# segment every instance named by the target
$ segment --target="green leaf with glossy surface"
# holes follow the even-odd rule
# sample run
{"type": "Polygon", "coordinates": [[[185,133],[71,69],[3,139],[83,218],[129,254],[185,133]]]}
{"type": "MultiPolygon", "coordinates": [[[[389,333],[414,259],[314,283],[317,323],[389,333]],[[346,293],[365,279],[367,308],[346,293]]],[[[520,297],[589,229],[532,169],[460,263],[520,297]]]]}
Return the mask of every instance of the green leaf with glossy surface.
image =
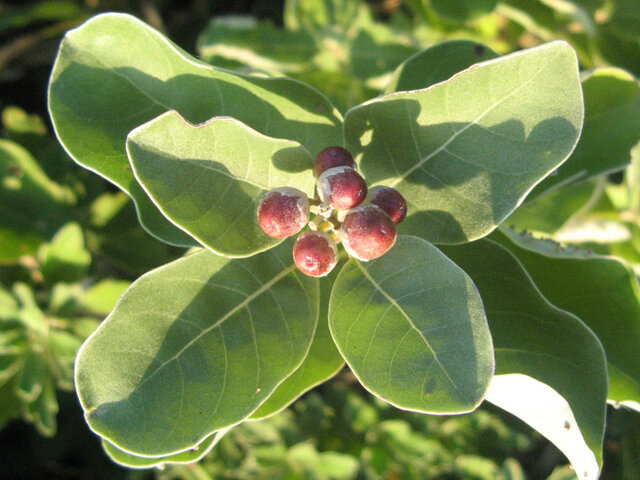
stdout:
{"type": "Polygon", "coordinates": [[[637,352],[640,341],[640,292],[634,272],[629,265],[619,259],[597,255],[579,248],[564,248],[552,241],[543,241],[505,229],[495,234],[495,239],[515,254],[525,267],[542,293],[556,306],[576,315],[592,329],[604,346],[607,358],[609,377],[609,399],[617,402],[632,401],[640,405],[640,357],[637,352]]]}
{"type": "Polygon", "coordinates": [[[251,255],[272,247],[283,240],[266,236],[257,220],[258,205],[263,195],[273,188],[288,186],[294,187],[313,197],[315,182],[312,171],[313,161],[308,151],[296,142],[267,137],[232,118],[217,117],[199,126],[190,125],[177,112],[169,112],[132,131],[127,140],[127,150],[136,178],[164,215],[204,246],[219,254],[238,257],[251,255]]]}
{"type": "Polygon", "coordinates": [[[171,464],[175,463],[179,464],[197,462],[210,452],[218,443],[229,429],[224,429],[215,433],[208,437],[196,447],[189,450],[172,455],[153,458],[136,456],[119,449],[104,439],[101,442],[104,450],[111,460],[118,464],[129,468],[138,469],[142,469],[158,467],[161,468],[167,463],[171,464]]]}
{"type": "Polygon", "coordinates": [[[329,276],[320,280],[320,312],[317,328],[308,355],[298,369],[287,378],[250,418],[250,420],[259,420],[273,415],[281,411],[307,391],[320,384],[337,374],[344,365],[344,360],[337,349],[329,331],[328,320],[328,312],[330,296],[335,279],[339,270],[337,265],[329,276]]]}
{"type": "Polygon", "coordinates": [[[93,430],[119,448],[135,455],[166,456],[192,448],[215,431],[237,423],[250,416],[278,385],[298,367],[307,354],[316,328],[318,312],[318,282],[297,272],[291,260],[291,242],[249,259],[231,261],[204,250],[178,260],[145,275],[135,282],[123,296],[112,313],[85,343],[78,354],[76,365],[76,387],[89,424],[93,430]]]}
{"type": "Polygon", "coordinates": [[[594,69],[582,79],[585,105],[585,117],[582,135],[571,157],[558,169],[557,174],[548,177],[532,193],[530,198],[534,198],[548,190],[566,184],[587,179],[603,173],[623,169],[630,161],[630,150],[640,139],[640,84],[634,76],[623,70],[611,67],[594,69]]]}
{"type": "Polygon", "coordinates": [[[395,71],[383,93],[387,94],[398,91],[405,91],[423,89],[447,79],[476,63],[496,58],[500,55],[482,43],[468,40],[450,40],[435,45],[412,56],[402,63],[395,71]]]}
{"type": "Polygon", "coordinates": [[[245,76],[214,68],[186,54],[158,32],[131,16],[113,13],[96,16],[77,29],[68,32],[63,41],[53,69],[49,90],[49,107],[56,134],[71,156],[80,164],[107,178],[134,198],[142,224],[149,232],[166,242],[189,246],[196,243],[165,219],[140,188],[130,170],[125,151],[125,138],[131,130],[173,108],[192,123],[201,123],[215,116],[227,115],[236,118],[264,134],[298,141],[314,154],[326,146],[342,144],[341,117],[325,97],[302,83],[284,78],[264,78],[245,76]]]}
{"type": "Polygon", "coordinates": [[[472,410],[481,402],[493,373],[493,349],[481,299],[471,279],[435,247],[416,237],[400,236],[392,249],[380,258],[366,263],[351,259],[342,269],[334,285],[329,310],[329,328],[338,348],[349,366],[365,388],[386,401],[401,408],[428,413],[458,413],[472,410]]]}
{"type": "Polygon", "coordinates": [[[517,207],[532,188],[566,159],[574,147],[581,130],[583,107],[575,53],[565,42],[553,42],[542,46],[478,64],[446,81],[423,90],[394,93],[351,109],[345,117],[345,134],[348,148],[356,155],[362,172],[371,184],[382,183],[396,188],[406,197],[410,216],[402,226],[407,233],[419,232],[426,240],[442,243],[458,243],[479,238],[489,233],[517,207]]]}
{"type": "Polygon", "coordinates": [[[482,297],[494,343],[496,359],[496,375],[487,394],[488,399],[521,418],[538,430],[561,449],[579,471],[588,472],[589,478],[596,478],[602,462],[602,449],[607,391],[606,359],[598,338],[575,316],[554,306],[545,299],[515,256],[496,243],[486,239],[468,244],[452,247],[442,247],[445,254],[455,262],[473,279],[482,297]],[[557,392],[554,396],[549,390],[557,392]]]}

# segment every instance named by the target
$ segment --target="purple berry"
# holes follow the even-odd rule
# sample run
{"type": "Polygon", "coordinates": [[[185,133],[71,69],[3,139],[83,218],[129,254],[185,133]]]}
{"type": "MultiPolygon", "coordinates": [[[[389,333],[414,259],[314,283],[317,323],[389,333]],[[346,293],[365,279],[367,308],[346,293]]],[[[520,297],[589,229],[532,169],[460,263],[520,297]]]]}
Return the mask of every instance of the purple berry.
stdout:
{"type": "Polygon", "coordinates": [[[367,186],[365,181],[360,174],[350,167],[342,166],[332,168],[327,170],[321,174],[317,181],[317,187],[319,196],[323,203],[327,204],[337,210],[348,210],[361,204],[367,196],[367,186]]]}
{"type": "Polygon", "coordinates": [[[259,205],[257,214],[259,223],[264,232],[268,235],[275,238],[284,238],[298,233],[307,223],[310,215],[308,198],[302,191],[289,187],[280,187],[272,190],[266,193],[261,200],[259,205]]]}
{"type": "Polygon", "coordinates": [[[370,204],[365,204],[350,210],[345,216],[341,226],[340,237],[345,249],[351,256],[364,261],[375,259],[387,252],[394,244],[396,240],[396,225],[385,211],[376,205],[370,204]]]}
{"type": "Polygon", "coordinates": [[[395,224],[399,224],[405,219],[407,212],[407,206],[406,201],[402,195],[394,188],[383,186],[375,186],[369,190],[368,199],[370,203],[378,206],[386,212],[391,218],[395,224]]]}
{"type": "Polygon", "coordinates": [[[324,149],[316,156],[315,163],[315,173],[317,178],[325,171],[331,168],[342,166],[348,166],[356,170],[356,164],[351,154],[344,148],[337,146],[331,146],[324,149]]]}
{"type": "Polygon", "coordinates": [[[338,253],[336,245],[331,236],[323,232],[315,231],[308,231],[303,233],[297,238],[293,248],[293,259],[298,269],[307,275],[315,277],[319,277],[326,276],[336,266],[338,259],[338,253]]]}

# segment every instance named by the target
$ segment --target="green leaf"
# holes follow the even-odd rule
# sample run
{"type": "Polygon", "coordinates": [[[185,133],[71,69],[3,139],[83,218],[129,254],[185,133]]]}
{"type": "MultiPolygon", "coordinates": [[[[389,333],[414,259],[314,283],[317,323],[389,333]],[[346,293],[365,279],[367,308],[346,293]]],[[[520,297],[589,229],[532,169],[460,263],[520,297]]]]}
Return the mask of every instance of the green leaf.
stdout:
{"type": "Polygon", "coordinates": [[[49,244],[43,245],[38,253],[41,261],[41,270],[44,277],[48,284],[53,284],[57,282],[73,282],[81,280],[86,273],[91,262],[91,256],[89,251],[85,247],[84,242],[84,238],[81,226],[78,223],[72,222],[63,226],[55,235],[49,244]]]}
{"type": "Polygon", "coordinates": [[[0,409],[0,429],[4,427],[7,422],[15,418],[20,416],[20,411],[21,403],[18,397],[14,393],[14,387],[12,383],[4,385],[0,385],[0,405],[3,405],[0,409]]]}
{"type": "Polygon", "coordinates": [[[273,415],[281,411],[308,390],[322,383],[337,374],[344,365],[344,360],[338,351],[329,331],[328,320],[329,301],[334,281],[339,270],[336,266],[329,276],[320,281],[320,312],[317,329],[307,357],[294,373],[289,376],[249,419],[252,420],[259,420],[273,415]]]}
{"type": "Polygon", "coordinates": [[[164,215],[204,246],[221,255],[239,257],[252,255],[272,247],[283,241],[265,235],[258,222],[257,213],[259,202],[266,191],[283,186],[296,187],[312,198],[314,191],[313,160],[307,150],[296,142],[266,137],[234,119],[226,117],[217,117],[199,126],[190,125],[173,110],[132,131],[127,140],[127,149],[136,178],[164,215]]]}
{"type": "Polygon", "coordinates": [[[227,432],[230,429],[223,429],[211,435],[198,445],[192,449],[172,455],[157,458],[135,456],[119,449],[104,439],[101,441],[104,451],[115,463],[129,468],[138,469],[154,468],[155,467],[161,468],[167,464],[179,464],[196,462],[200,460],[214,448],[227,432]]]}
{"type": "Polygon", "coordinates": [[[558,231],[584,208],[588,208],[593,197],[600,194],[601,190],[597,181],[591,181],[574,184],[542,196],[517,208],[503,223],[519,230],[527,230],[552,234],[558,231]]]}
{"type": "Polygon", "coordinates": [[[378,259],[365,263],[351,259],[342,269],[334,285],[329,310],[329,328],[339,350],[363,386],[384,400],[400,408],[429,413],[458,413],[472,410],[481,402],[493,373],[493,350],[481,299],[471,279],[436,248],[425,241],[415,237],[400,236],[392,250],[378,259]]]}
{"type": "Polygon", "coordinates": [[[608,362],[609,382],[608,398],[616,402],[630,401],[640,404],[640,358],[637,353],[640,342],[640,292],[634,272],[626,263],[613,257],[600,256],[579,248],[564,248],[552,241],[537,240],[529,235],[522,235],[506,229],[495,234],[495,239],[515,254],[527,270],[542,293],[554,305],[576,315],[592,329],[604,346],[608,362]]]}
{"type": "Polygon", "coordinates": [[[497,0],[428,0],[435,12],[444,17],[458,21],[463,21],[487,14],[493,11],[497,4],[497,0]]]}
{"type": "Polygon", "coordinates": [[[25,357],[25,360],[22,369],[18,375],[15,392],[17,396],[21,398],[24,402],[33,402],[41,393],[43,389],[43,385],[47,379],[46,376],[46,365],[43,357],[42,352],[32,347],[25,357]]]}
{"type": "Polygon", "coordinates": [[[439,43],[412,56],[402,63],[395,71],[389,83],[383,93],[388,94],[398,91],[405,91],[423,89],[440,82],[447,80],[457,73],[477,63],[499,57],[497,53],[487,46],[478,42],[467,40],[451,40],[439,43]]]}
{"type": "Polygon", "coordinates": [[[213,19],[198,40],[198,51],[201,57],[209,63],[216,65],[221,62],[231,62],[237,65],[245,65],[257,70],[261,70],[269,72],[300,72],[311,68],[311,60],[317,52],[317,47],[313,38],[305,31],[301,30],[291,31],[277,28],[267,22],[258,22],[254,17],[240,17],[234,16],[213,19]]]}
{"type": "Polygon", "coordinates": [[[594,69],[582,79],[585,105],[585,117],[582,135],[571,157],[558,169],[557,173],[544,180],[529,197],[534,198],[550,189],[559,187],[566,184],[587,179],[600,174],[622,169],[630,162],[630,150],[640,139],[640,84],[635,77],[623,70],[611,67],[594,69]]]}
{"type": "Polygon", "coordinates": [[[130,282],[125,280],[107,279],[102,279],[84,292],[80,301],[83,306],[91,312],[100,315],[107,315],[114,307],[119,298],[129,286],[130,282]]]}
{"type": "Polygon", "coordinates": [[[0,196],[2,200],[0,204],[0,261],[4,263],[13,263],[22,255],[33,253],[36,246],[54,232],[59,225],[72,217],[71,206],[75,200],[72,193],[50,179],[29,152],[19,145],[8,140],[0,139],[0,196]]]}
{"type": "Polygon", "coordinates": [[[607,388],[606,362],[601,344],[591,330],[573,315],[555,307],[545,299],[517,259],[503,247],[488,239],[469,244],[442,248],[445,253],[471,276],[478,288],[484,304],[494,344],[496,359],[496,375],[489,388],[487,399],[524,420],[554,443],[569,459],[578,471],[589,473],[583,478],[596,478],[602,462],[602,444],[604,431],[607,388]]]}
{"type": "Polygon", "coordinates": [[[418,234],[427,240],[442,243],[459,243],[485,236],[514,210],[533,187],[567,158],[577,141],[582,125],[583,108],[575,52],[564,42],[555,42],[479,64],[446,81],[423,90],[395,93],[366,103],[347,112],[345,123],[347,146],[357,157],[361,170],[371,185],[381,183],[397,188],[407,199],[410,215],[403,226],[405,232],[418,234]]]}
{"type": "Polygon", "coordinates": [[[27,410],[25,416],[36,428],[41,434],[47,437],[51,437],[55,436],[57,429],[56,416],[59,409],[56,397],[55,388],[51,379],[47,377],[44,381],[41,394],[31,403],[27,406],[27,410]]]}
{"type": "Polygon", "coordinates": [[[195,245],[194,241],[167,221],[150,201],[136,182],[130,170],[125,151],[125,138],[131,130],[169,110],[175,109],[191,123],[201,123],[215,116],[227,115],[235,118],[266,135],[298,141],[314,155],[327,145],[342,145],[341,117],[324,96],[302,83],[284,78],[266,78],[245,76],[214,68],[186,54],[158,32],[131,16],[111,13],[96,16],[77,29],[68,32],[63,41],[53,69],[49,91],[49,107],[56,134],[71,156],[80,164],[96,172],[116,184],[134,199],[141,222],[150,233],[166,242],[181,245],[195,245]]]}
{"type": "Polygon", "coordinates": [[[418,48],[407,41],[402,41],[402,36],[384,24],[378,23],[372,23],[363,26],[350,44],[349,55],[350,70],[358,77],[364,80],[373,79],[392,71],[404,60],[417,52],[418,48]]]}
{"type": "Polygon", "coordinates": [[[318,32],[329,28],[347,30],[355,25],[364,8],[361,2],[349,0],[286,0],[284,8],[284,23],[288,30],[303,30],[313,34],[318,34],[318,32]]]}
{"type": "Polygon", "coordinates": [[[49,343],[49,349],[51,356],[50,360],[53,364],[49,369],[55,373],[54,379],[58,387],[71,391],[74,387],[73,381],[74,365],[75,359],[82,342],[80,338],[65,331],[55,330],[51,330],[48,337],[49,343]]]}
{"type": "Polygon", "coordinates": [[[291,242],[246,260],[229,260],[204,250],[187,256],[144,275],[127,290],[112,313],[85,343],[78,354],[76,365],[76,388],[88,422],[93,430],[120,449],[141,456],[166,456],[192,448],[215,431],[235,424],[249,417],[280,383],[300,365],[307,354],[316,328],[318,312],[318,282],[297,272],[291,260],[291,242]]]}

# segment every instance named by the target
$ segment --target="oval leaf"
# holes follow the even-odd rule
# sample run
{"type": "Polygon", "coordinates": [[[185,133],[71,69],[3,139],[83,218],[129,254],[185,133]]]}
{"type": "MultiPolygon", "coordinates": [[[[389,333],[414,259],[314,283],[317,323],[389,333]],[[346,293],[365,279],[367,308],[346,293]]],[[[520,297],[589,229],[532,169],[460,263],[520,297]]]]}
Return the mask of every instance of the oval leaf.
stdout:
{"type": "Polygon", "coordinates": [[[495,233],[495,239],[515,254],[525,267],[543,294],[555,305],[576,315],[592,329],[602,343],[606,352],[610,384],[608,398],[615,402],[640,404],[640,357],[637,352],[640,341],[640,293],[633,269],[625,262],[617,258],[601,256],[579,248],[564,248],[554,242],[541,240],[506,229],[495,233]]]}
{"type": "Polygon", "coordinates": [[[361,169],[371,184],[381,183],[395,187],[405,196],[412,214],[404,226],[406,232],[420,231],[426,240],[443,243],[458,243],[482,237],[492,230],[517,207],[532,188],[566,159],[573,149],[580,133],[583,115],[582,98],[575,53],[565,42],[553,42],[542,46],[478,64],[446,81],[423,90],[396,93],[370,101],[347,112],[345,120],[345,134],[348,147],[357,154],[361,169]]]}
{"type": "Polygon", "coordinates": [[[496,378],[489,389],[488,399],[530,424],[563,451],[579,472],[588,472],[589,478],[595,478],[602,463],[602,444],[604,431],[607,388],[606,362],[601,344],[593,332],[574,316],[551,305],[542,295],[517,259],[497,243],[485,239],[471,244],[443,248],[443,252],[470,275],[480,291],[485,307],[494,344],[496,359],[496,378]],[[523,387],[537,403],[535,409],[529,409],[531,402],[519,403],[523,396],[514,391],[523,387]],[[581,443],[574,444],[568,440],[578,438],[581,443]],[[513,392],[509,392],[505,385],[511,385],[513,392]],[[540,382],[549,387],[539,387],[540,382]],[[549,404],[541,403],[548,398],[549,404]],[[549,390],[557,392],[554,397],[549,390]],[[561,412],[567,415],[557,417],[561,412]]]}
{"type": "Polygon", "coordinates": [[[351,259],[342,269],[334,285],[329,308],[329,326],[337,347],[363,386],[379,397],[400,408],[429,413],[458,413],[472,410],[481,402],[493,373],[493,349],[481,299],[471,279],[436,248],[420,238],[401,236],[391,251],[378,259],[365,263],[351,259]]]}
{"type": "Polygon", "coordinates": [[[328,322],[328,313],[329,301],[333,283],[339,271],[336,266],[329,277],[320,281],[320,313],[317,328],[308,355],[298,369],[287,378],[250,418],[250,420],[260,420],[278,413],[289,405],[305,392],[329,379],[338,373],[344,365],[344,360],[337,349],[329,331],[328,322]]]}
{"type": "Polygon", "coordinates": [[[102,439],[102,446],[106,454],[116,463],[123,466],[134,469],[161,468],[167,463],[172,464],[172,463],[181,464],[197,462],[210,452],[219,442],[230,429],[222,429],[208,437],[196,447],[186,451],[163,457],[142,457],[131,454],[119,449],[104,439],[102,439]]]}
{"type": "Polygon", "coordinates": [[[476,63],[495,58],[500,56],[486,45],[470,40],[452,40],[439,43],[412,56],[402,63],[394,72],[390,82],[383,93],[387,94],[398,91],[405,91],[423,89],[450,78],[455,74],[467,68],[476,63]]]}
{"type": "Polygon", "coordinates": [[[217,117],[199,126],[192,126],[173,110],[132,131],[127,140],[127,149],[136,178],[164,215],[204,246],[219,254],[238,257],[251,255],[272,247],[282,241],[265,235],[257,220],[257,211],[261,197],[270,189],[285,186],[295,187],[313,197],[315,183],[312,171],[313,161],[308,151],[296,142],[266,137],[236,120],[228,117],[217,117]]]}
{"type": "Polygon", "coordinates": [[[291,243],[261,255],[244,260],[229,260],[204,250],[178,260],[144,275],[127,290],[111,314],[85,343],[79,352],[76,364],[76,388],[88,423],[93,430],[121,450],[141,456],[166,456],[192,448],[213,432],[235,424],[250,416],[278,385],[298,367],[307,354],[316,327],[318,312],[318,282],[296,271],[291,259],[291,243]]]}
{"type": "Polygon", "coordinates": [[[342,144],[341,117],[326,98],[307,85],[285,78],[264,78],[245,76],[214,68],[186,54],[158,32],[132,16],[110,13],[94,17],[78,28],[67,33],[62,43],[52,72],[49,90],[49,108],[57,136],[67,151],[79,164],[96,172],[116,184],[134,199],[141,222],[149,232],[164,241],[180,245],[195,245],[194,241],[164,218],[138,185],[130,171],[125,151],[125,138],[131,130],[173,108],[192,123],[201,123],[215,116],[228,115],[267,135],[299,141],[314,154],[326,146],[342,144]]]}
{"type": "Polygon", "coordinates": [[[578,181],[582,181],[600,174],[623,169],[630,161],[630,150],[640,139],[640,84],[634,76],[623,70],[616,68],[608,67],[593,70],[582,78],[585,106],[585,116],[583,133],[571,157],[559,168],[556,174],[550,176],[537,186],[529,198],[534,198],[549,190],[578,181]]]}

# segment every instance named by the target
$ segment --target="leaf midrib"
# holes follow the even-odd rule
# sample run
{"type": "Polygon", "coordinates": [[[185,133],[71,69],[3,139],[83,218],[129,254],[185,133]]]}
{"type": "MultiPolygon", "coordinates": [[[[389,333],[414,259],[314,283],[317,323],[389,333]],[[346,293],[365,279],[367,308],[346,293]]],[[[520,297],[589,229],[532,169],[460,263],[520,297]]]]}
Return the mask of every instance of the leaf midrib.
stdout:
{"type": "MultiPolygon", "coordinates": [[[[520,85],[511,92],[490,106],[473,120],[456,132],[438,148],[420,160],[389,184],[390,187],[395,187],[407,177],[420,168],[431,159],[444,150],[460,135],[468,129],[476,124],[494,109],[503,103],[517,93],[536,79],[539,74],[547,68],[551,61],[547,61],[535,74],[531,75],[530,79],[520,85]]],[[[412,131],[412,136],[415,142],[415,136],[412,131]]],[[[449,88],[450,84],[446,84],[445,88],[449,88]]]]}
{"type": "Polygon", "coordinates": [[[136,389],[140,388],[148,381],[156,375],[160,370],[173,361],[179,359],[182,354],[204,336],[219,326],[229,318],[234,315],[239,311],[248,306],[252,301],[263,293],[267,291],[280,280],[288,275],[295,269],[295,265],[291,265],[276,275],[270,280],[263,285],[225,314],[218,320],[211,325],[204,329],[199,333],[174,355],[170,358],[166,360],[160,365],[150,374],[139,383],[136,389]]]}
{"type": "Polygon", "coordinates": [[[355,262],[365,277],[374,287],[378,291],[400,312],[407,321],[412,329],[416,331],[433,356],[434,361],[439,367],[451,384],[462,397],[466,401],[472,404],[474,403],[467,395],[462,392],[439,360],[437,353],[427,340],[408,314],[404,310],[400,304],[384,290],[380,284],[371,276],[367,269],[362,266],[361,262],[356,260],[355,262]]]}

